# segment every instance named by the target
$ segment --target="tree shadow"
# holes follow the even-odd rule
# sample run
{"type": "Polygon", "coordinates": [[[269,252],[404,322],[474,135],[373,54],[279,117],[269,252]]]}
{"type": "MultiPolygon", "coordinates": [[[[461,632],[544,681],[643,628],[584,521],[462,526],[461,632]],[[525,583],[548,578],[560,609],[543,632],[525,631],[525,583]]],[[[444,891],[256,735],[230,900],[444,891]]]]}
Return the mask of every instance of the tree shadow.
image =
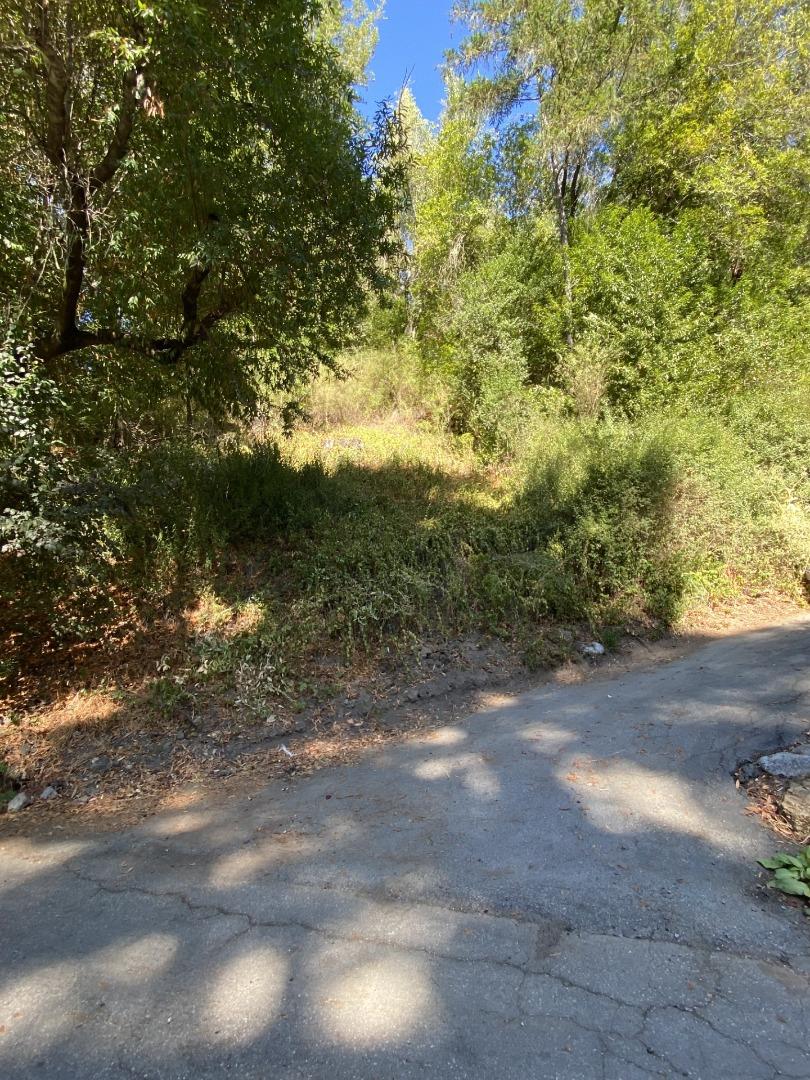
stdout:
{"type": "Polygon", "coordinates": [[[0,903],[3,919],[0,1061],[14,1077],[59,1076],[190,1075],[389,1077],[437,1075],[541,1077],[676,1075],[735,1076],[806,1075],[807,947],[800,942],[800,917],[758,889],[754,859],[772,850],[775,841],[744,809],[729,774],[736,763],[805,729],[810,639],[805,621],[718,641],[689,660],[574,688],[544,688],[446,728],[366,756],[362,762],[270,788],[251,799],[209,797],[184,811],[164,813],[118,835],[37,835],[5,842],[0,903]]]}

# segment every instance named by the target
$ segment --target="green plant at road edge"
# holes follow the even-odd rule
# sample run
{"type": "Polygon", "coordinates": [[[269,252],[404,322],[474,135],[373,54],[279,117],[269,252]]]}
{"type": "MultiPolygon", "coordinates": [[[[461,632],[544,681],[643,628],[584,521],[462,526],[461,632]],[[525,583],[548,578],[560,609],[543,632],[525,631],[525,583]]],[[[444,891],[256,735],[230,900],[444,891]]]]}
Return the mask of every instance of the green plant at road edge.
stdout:
{"type": "Polygon", "coordinates": [[[810,916],[810,845],[794,856],[787,853],[778,853],[773,857],[757,860],[763,867],[774,872],[773,877],[768,883],[768,887],[776,889],[787,895],[800,897],[808,901],[804,909],[804,913],[810,916]]]}

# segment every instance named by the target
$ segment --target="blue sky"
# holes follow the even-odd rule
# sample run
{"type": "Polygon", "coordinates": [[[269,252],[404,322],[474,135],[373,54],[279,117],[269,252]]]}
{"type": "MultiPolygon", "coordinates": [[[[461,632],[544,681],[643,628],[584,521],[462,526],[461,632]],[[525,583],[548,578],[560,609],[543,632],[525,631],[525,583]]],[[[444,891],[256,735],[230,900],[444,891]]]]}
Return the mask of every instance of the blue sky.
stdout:
{"type": "Polygon", "coordinates": [[[443,83],[438,67],[443,61],[445,51],[460,40],[461,27],[451,25],[449,16],[452,0],[386,0],[384,16],[379,25],[379,44],[371,65],[374,78],[363,92],[367,111],[372,113],[376,102],[397,93],[409,73],[410,85],[421,111],[432,121],[439,117],[443,96],[443,83]]]}

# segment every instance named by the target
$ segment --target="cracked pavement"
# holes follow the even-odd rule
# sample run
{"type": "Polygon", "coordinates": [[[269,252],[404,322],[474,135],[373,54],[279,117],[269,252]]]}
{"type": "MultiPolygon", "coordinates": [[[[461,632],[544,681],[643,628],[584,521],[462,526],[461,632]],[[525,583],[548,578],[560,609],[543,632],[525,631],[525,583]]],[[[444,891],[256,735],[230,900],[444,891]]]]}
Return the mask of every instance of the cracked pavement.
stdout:
{"type": "Polygon", "coordinates": [[[729,773],[739,761],[786,744],[807,729],[810,712],[810,617],[720,640],[669,664],[575,686],[545,686],[440,730],[365,754],[357,763],[230,798],[210,792],[186,809],[162,813],[118,833],[59,830],[10,836],[0,842],[0,1074],[5,1080],[79,1078],[203,1079],[229,1075],[266,1080],[382,1080],[415,1077],[615,1080],[810,1077],[810,921],[763,887],[755,860],[781,845],[746,809],[729,773]]]}

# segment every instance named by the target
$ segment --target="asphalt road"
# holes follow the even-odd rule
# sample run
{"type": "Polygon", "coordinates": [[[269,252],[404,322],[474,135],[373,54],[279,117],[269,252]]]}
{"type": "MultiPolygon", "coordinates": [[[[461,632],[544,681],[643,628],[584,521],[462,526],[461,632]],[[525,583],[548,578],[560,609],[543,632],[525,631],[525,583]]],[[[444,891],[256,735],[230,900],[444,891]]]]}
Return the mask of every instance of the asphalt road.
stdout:
{"type": "Polygon", "coordinates": [[[746,809],[729,775],[737,761],[788,742],[810,725],[810,619],[717,641],[673,664],[573,687],[547,687],[432,734],[370,754],[361,762],[236,798],[211,798],[184,812],[164,813],[122,833],[9,836],[0,842],[0,1069],[3,1080],[85,1078],[320,1080],[432,1078],[638,1080],[654,1077],[733,1078],[810,1077],[810,921],[763,889],[755,860],[780,845],[746,809]]]}

